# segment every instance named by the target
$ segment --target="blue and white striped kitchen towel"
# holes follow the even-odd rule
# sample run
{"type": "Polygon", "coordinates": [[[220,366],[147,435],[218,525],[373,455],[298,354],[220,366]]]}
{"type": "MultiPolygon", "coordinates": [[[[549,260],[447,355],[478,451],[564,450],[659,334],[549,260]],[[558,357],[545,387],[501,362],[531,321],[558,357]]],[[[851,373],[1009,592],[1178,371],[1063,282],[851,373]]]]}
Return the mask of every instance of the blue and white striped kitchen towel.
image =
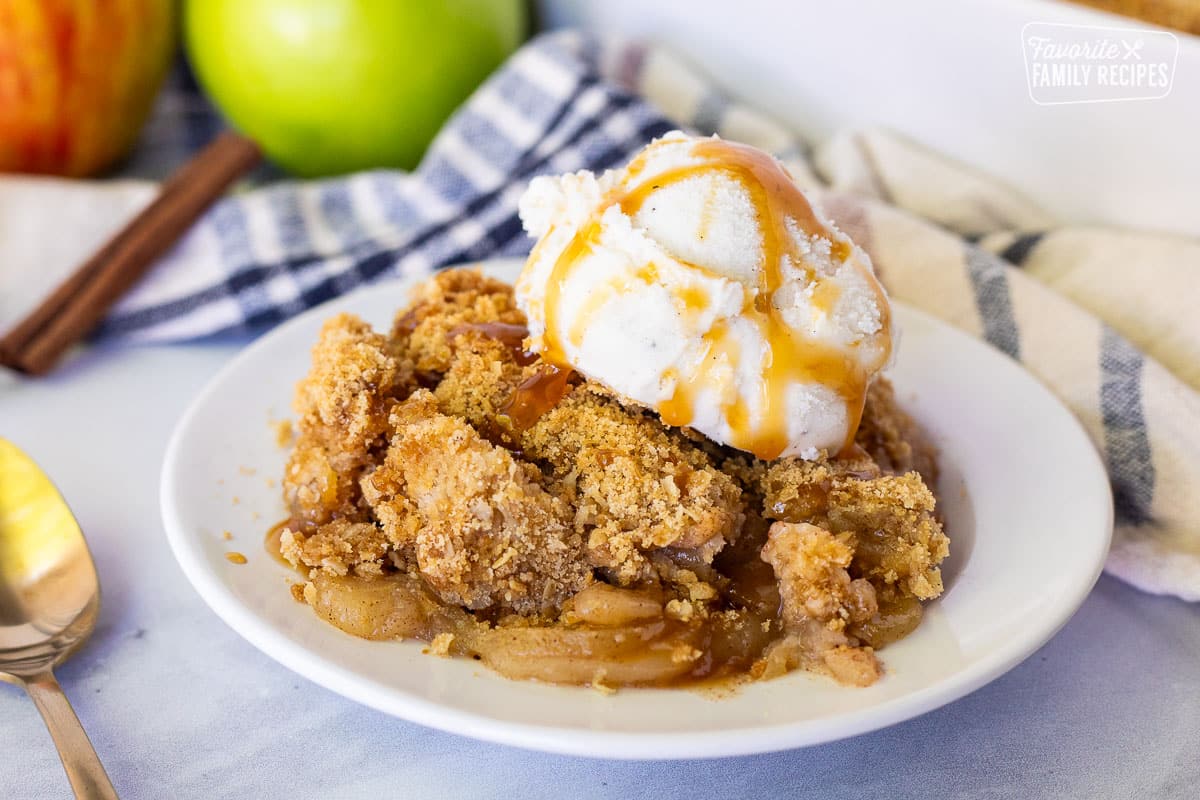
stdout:
{"type": "MultiPolygon", "coordinates": [[[[221,202],[109,317],[97,335],[110,341],[163,342],[258,331],[359,285],[391,276],[422,274],[450,264],[500,255],[524,255],[531,244],[516,217],[517,198],[533,175],[616,166],[651,139],[677,126],[744,141],[776,153],[846,231],[865,246],[893,295],[986,339],[1027,366],[1074,411],[1108,461],[1119,523],[1107,570],[1145,590],[1200,600],[1200,323],[1200,241],[1062,225],[1008,189],[883,131],[847,133],[812,151],[786,127],[714,90],[703,78],[660,50],[559,32],[536,39],[512,57],[459,111],[434,142],[419,169],[411,175],[380,170],[327,181],[274,183],[238,193],[221,202]]],[[[181,156],[215,129],[212,118],[177,86],[165,95],[133,168],[156,171],[164,154],[181,156]]]]}

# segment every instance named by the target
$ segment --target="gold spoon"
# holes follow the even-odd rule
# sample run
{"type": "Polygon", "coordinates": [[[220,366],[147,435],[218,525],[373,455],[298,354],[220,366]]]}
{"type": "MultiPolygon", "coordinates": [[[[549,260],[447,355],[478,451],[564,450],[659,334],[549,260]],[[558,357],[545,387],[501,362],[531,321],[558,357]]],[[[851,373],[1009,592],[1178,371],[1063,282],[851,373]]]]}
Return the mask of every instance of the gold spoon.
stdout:
{"type": "Polygon", "coordinates": [[[99,585],[95,569],[80,527],[56,488],[35,463],[13,444],[0,437],[0,679],[23,687],[34,701],[49,728],[77,798],[118,798],[111,782],[52,671],[78,648],[93,631],[99,608],[99,585]]]}

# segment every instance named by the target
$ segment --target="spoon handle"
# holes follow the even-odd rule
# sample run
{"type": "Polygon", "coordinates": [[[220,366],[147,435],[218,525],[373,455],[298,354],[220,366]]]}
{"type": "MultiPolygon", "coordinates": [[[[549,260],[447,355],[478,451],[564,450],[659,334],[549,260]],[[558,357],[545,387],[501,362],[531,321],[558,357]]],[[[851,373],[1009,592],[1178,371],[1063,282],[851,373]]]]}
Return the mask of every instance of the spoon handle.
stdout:
{"type": "Polygon", "coordinates": [[[25,679],[23,685],[40,712],[51,734],[76,797],[81,800],[119,800],[102,764],[69,702],[51,671],[47,670],[39,674],[25,679]]]}

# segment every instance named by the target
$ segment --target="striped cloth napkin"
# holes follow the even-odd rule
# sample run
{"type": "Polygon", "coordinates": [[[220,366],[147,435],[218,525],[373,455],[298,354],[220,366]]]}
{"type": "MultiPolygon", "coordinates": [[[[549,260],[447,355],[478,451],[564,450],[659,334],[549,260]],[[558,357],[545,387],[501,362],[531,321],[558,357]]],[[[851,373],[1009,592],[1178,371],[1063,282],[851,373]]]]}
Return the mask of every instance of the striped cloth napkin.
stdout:
{"type": "MultiPolygon", "coordinates": [[[[616,166],[651,139],[677,127],[751,143],[776,154],[846,232],[865,246],[892,295],[977,335],[1023,363],[1073,409],[1107,462],[1116,501],[1117,531],[1106,569],[1145,590],[1200,601],[1200,318],[1200,241],[1159,235],[1062,224],[1010,190],[884,131],[849,132],[812,149],[763,110],[750,109],[716,91],[704,78],[659,49],[556,32],[530,42],[476,92],[441,132],[415,174],[376,170],[333,180],[271,183],[233,196],[218,204],[102,325],[100,338],[133,342],[169,342],[262,330],[304,309],[365,283],[398,275],[421,275],[448,264],[506,255],[523,256],[531,246],[516,215],[517,199],[531,176],[616,166]]],[[[216,127],[177,86],[162,102],[195,146],[216,127]]],[[[154,172],[167,126],[160,118],[133,166],[154,172]]],[[[62,231],[61,213],[48,224],[62,231]]]]}

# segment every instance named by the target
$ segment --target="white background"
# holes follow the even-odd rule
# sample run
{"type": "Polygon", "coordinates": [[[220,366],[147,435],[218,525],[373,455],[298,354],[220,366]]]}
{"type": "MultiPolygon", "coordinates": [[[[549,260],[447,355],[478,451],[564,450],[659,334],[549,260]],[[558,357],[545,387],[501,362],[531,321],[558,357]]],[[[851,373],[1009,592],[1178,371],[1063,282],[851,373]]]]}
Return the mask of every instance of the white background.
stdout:
{"type": "Polygon", "coordinates": [[[1140,22],[1050,0],[854,0],[850,3],[804,0],[538,0],[546,22],[553,24],[577,24],[663,43],[731,93],[789,123],[814,142],[839,129],[881,125],[899,131],[937,151],[979,167],[1021,189],[1063,220],[1178,232],[1200,237],[1200,38],[1178,33],[1180,50],[1172,94],[1160,100],[1041,107],[1030,100],[1020,30],[1030,20],[1148,28],[1140,22]]]}

